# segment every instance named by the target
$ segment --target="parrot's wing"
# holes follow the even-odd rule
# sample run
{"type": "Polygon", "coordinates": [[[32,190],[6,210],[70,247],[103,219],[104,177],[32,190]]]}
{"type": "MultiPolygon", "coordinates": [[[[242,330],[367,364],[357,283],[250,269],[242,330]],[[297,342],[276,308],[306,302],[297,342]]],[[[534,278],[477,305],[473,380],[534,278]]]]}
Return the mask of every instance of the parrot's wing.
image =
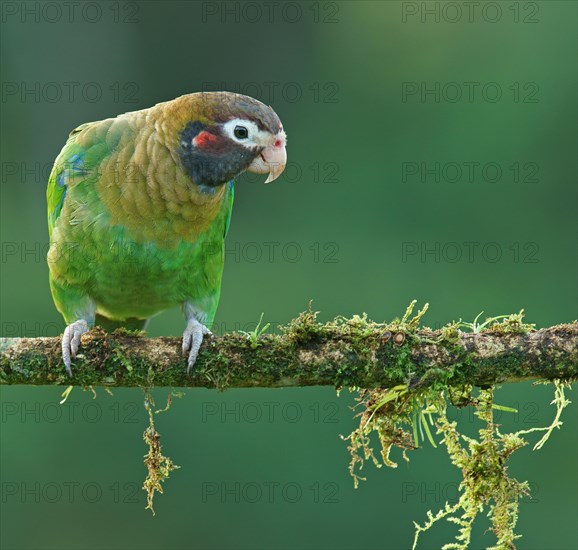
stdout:
{"type": "Polygon", "coordinates": [[[105,140],[101,139],[109,128],[111,119],[102,121],[83,124],[72,131],[64,147],[57,158],[51,172],[48,183],[47,190],[48,222],[50,236],[62,210],[66,196],[68,190],[91,177],[99,167],[100,163],[110,152],[110,144],[105,140]]]}
{"type": "Polygon", "coordinates": [[[234,180],[231,180],[228,185],[229,185],[229,190],[228,209],[225,226],[224,238],[226,238],[230,225],[233,205],[234,199],[234,180]]]}

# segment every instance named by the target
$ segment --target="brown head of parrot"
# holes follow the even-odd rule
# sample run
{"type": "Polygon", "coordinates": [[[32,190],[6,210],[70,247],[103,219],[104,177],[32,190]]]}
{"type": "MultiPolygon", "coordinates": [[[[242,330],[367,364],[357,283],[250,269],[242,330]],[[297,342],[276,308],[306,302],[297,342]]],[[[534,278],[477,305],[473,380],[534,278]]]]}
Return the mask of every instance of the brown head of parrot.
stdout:
{"type": "Polygon", "coordinates": [[[207,92],[188,96],[187,121],[179,136],[179,155],[185,170],[191,179],[203,192],[212,193],[214,188],[221,186],[245,171],[261,174],[269,174],[266,183],[274,181],[283,171],[287,162],[286,145],[286,136],[279,118],[272,108],[250,97],[226,92],[207,92]]]}

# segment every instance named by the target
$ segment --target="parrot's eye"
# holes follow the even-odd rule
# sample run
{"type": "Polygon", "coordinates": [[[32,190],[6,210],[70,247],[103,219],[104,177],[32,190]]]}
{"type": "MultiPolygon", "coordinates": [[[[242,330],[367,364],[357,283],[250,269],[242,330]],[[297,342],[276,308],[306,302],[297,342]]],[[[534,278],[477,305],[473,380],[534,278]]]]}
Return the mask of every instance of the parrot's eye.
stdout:
{"type": "Polygon", "coordinates": [[[235,126],[234,131],[234,136],[238,139],[247,139],[248,137],[248,130],[246,127],[242,126],[235,126]]]}

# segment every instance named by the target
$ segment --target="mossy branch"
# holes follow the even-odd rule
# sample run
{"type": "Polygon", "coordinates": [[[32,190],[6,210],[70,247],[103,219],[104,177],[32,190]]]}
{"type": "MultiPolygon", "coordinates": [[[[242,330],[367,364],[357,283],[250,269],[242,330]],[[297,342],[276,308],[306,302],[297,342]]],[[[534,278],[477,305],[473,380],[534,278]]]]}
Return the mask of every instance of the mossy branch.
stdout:
{"type": "Polygon", "coordinates": [[[571,381],[578,378],[578,322],[536,330],[523,323],[521,314],[507,316],[499,323],[452,323],[436,331],[416,326],[425,309],[411,320],[407,310],[405,317],[388,324],[371,322],[365,317],[339,318],[324,324],[317,322],[315,311],[305,312],[285,327],[281,334],[233,333],[205,339],[193,373],[187,376],[185,359],[181,356],[181,338],[149,338],[124,332],[109,334],[97,327],[83,336],[80,354],[74,363],[72,379],[65,375],[58,337],[0,339],[0,383],[40,385],[68,384],[131,387],[146,386],[226,388],[231,387],[274,387],[321,386],[372,388],[391,388],[403,383],[412,388],[471,384],[480,386],[534,379],[571,381]],[[476,332],[463,332],[460,327],[469,327],[476,332]]]}

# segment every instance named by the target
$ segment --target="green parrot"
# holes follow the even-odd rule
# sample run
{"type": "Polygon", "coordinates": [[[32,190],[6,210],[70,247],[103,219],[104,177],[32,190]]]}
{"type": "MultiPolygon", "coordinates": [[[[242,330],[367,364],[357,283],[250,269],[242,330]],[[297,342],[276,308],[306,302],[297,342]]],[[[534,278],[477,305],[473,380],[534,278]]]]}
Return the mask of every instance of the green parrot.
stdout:
{"type": "Polygon", "coordinates": [[[230,221],[234,192],[234,178],[244,171],[269,175],[266,184],[282,174],[286,161],[286,136],[279,118],[272,108],[250,97],[227,92],[205,92],[189,94],[153,107],[100,121],[83,124],[74,130],[56,160],[48,182],[47,195],[50,245],[47,257],[51,290],[54,302],[67,324],[62,340],[62,358],[69,376],[83,334],[96,323],[109,331],[119,327],[142,330],[151,317],[176,305],[181,305],[186,322],[182,343],[188,371],[193,367],[204,336],[208,334],[218,305],[224,261],[224,241],[230,221]]]}

